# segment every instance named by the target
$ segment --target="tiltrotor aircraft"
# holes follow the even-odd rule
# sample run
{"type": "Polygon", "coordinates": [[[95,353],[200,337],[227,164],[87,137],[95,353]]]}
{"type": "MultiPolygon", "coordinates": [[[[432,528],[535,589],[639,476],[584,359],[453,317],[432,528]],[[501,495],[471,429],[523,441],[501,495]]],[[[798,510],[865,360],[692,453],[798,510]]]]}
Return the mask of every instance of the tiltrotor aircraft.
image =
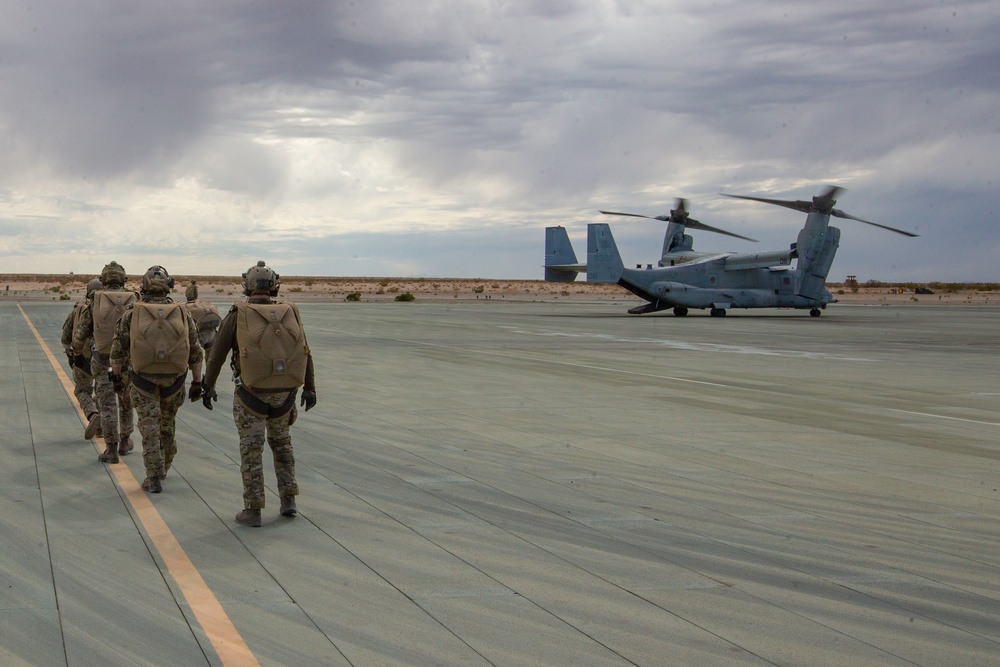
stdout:
{"type": "MultiPolygon", "coordinates": [[[[629,269],[624,266],[609,226],[603,223],[588,224],[587,265],[579,264],[564,227],[546,227],[545,281],[573,283],[578,273],[587,273],[587,282],[618,284],[648,302],[628,311],[633,314],[643,314],[672,308],[675,315],[686,316],[690,308],[709,309],[712,316],[724,316],[729,308],[784,308],[809,309],[810,315],[819,316],[826,305],[836,301],[824,285],[839,244],[840,230],[829,225],[831,216],[853,220],[912,237],[916,234],[861,219],[833,208],[842,188],[831,186],[810,201],[793,201],[720,193],[726,196],[772,204],[807,213],[805,225],[789,249],[754,253],[694,253],[691,236],[684,234],[685,228],[700,229],[746,238],[689,219],[683,199],[668,216],[654,218],[669,221],[662,256],[656,267],[629,269]]],[[[606,214],[651,217],[636,214],[601,211],[606,214]]]]}

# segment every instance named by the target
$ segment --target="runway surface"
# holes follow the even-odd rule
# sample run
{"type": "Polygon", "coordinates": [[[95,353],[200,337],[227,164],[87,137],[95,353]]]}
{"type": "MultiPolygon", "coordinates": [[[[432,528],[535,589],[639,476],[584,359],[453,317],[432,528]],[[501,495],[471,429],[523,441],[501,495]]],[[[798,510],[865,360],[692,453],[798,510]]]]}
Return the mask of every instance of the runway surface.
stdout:
{"type": "Polygon", "coordinates": [[[292,427],[300,488],[297,519],[278,516],[271,463],[264,468],[269,493],[263,528],[240,527],[232,518],[243,507],[229,370],[222,371],[216,410],[189,403],[178,414],[178,456],[158,496],[137,488],[144,475],[139,449],[114,466],[96,461],[104,442],[83,440],[84,425],[68,386],[59,336],[70,302],[0,304],[2,432],[0,451],[0,665],[569,665],[837,665],[1000,666],[1000,308],[831,306],[819,319],[800,311],[733,311],[728,317],[628,317],[619,303],[305,304],[300,307],[318,372],[318,405],[292,427]]]}

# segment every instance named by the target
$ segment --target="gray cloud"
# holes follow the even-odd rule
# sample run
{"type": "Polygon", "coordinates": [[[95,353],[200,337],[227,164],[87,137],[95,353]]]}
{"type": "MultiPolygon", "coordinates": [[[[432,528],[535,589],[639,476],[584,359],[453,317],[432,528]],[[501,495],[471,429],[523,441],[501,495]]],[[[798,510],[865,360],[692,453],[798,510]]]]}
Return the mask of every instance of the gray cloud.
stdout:
{"type": "MultiPolygon", "coordinates": [[[[755,249],[787,246],[802,222],[794,213],[719,197],[717,191],[806,198],[831,182],[849,188],[839,206],[859,216],[919,232],[919,240],[846,225],[834,272],[901,280],[995,280],[996,177],[1000,124],[997,120],[1000,10],[988,2],[766,2],[449,2],[428,6],[406,2],[259,2],[93,3],[60,6],[7,1],[0,38],[0,154],[0,250],[12,270],[83,271],[115,254],[139,264],[160,262],[178,272],[241,271],[259,255],[287,261],[289,273],[539,278],[544,225],[569,226],[583,255],[582,240],[599,207],[663,214],[678,195],[689,199],[705,222],[762,239],[755,249]]],[[[663,230],[615,220],[620,246],[637,261],[653,261],[663,230]]],[[[741,250],[728,239],[697,234],[696,248],[741,250]]]]}

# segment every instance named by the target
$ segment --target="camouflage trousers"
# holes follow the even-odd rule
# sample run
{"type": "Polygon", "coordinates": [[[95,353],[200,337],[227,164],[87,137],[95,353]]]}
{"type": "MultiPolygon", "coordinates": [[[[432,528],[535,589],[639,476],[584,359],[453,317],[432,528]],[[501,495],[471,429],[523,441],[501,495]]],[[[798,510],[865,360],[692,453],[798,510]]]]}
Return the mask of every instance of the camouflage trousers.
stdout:
{"type": "MultiPolygon", "coordinates": [[[[295,406],[288,414],[275,418],[260,417],[247,410],[238,398],[234,397],[233,414],[240,441],[241,470],[243,481],[244,508],[259,509],[265,507],[263,468],[263,448],[266,440],[272,452],[279,496],[298,495],[299,491],[295,478],[295,464],[289,428],[296,414],[295,406]]],[[[289,392],[254,394],[273,408],[284,404],[289,396],[289,392]]]]}
{"type": "Polygon", "coordinates": [[[132,412],[133,407],[129,389],[129,383],[127,373],[123,374],[125,389],[120,396],[115,393],[112,384],[107,375],[107,369],[111,366],[106,357],[102,362],[99,353],[94,353],[91,359],[91,369],[94,380],[97,409],[101,416],[100,420],[103,437],[106,443],[118,443],[131,435],[134,428],[132,412]]]}
{"type": "Polygon", "coordinates": [[[74,366],[72,370],[74,385],[74,394],[78,401],[80,407],[88,419],[93,414],[99,412],[94,395],[94,379],[93,375],[78,366],[74,366]]]}
{"type": "Polygon", "coordinates": [[[141,436],[143,460],[147,478],[163,478],[170,467],[177,451],[175,435],[176,431],[176,414],[185,401],[185,394],[183,387],[167,398],[152,396],[140,391],[132,384],[130,393],[138,415],[138,428],[141,436]]]}

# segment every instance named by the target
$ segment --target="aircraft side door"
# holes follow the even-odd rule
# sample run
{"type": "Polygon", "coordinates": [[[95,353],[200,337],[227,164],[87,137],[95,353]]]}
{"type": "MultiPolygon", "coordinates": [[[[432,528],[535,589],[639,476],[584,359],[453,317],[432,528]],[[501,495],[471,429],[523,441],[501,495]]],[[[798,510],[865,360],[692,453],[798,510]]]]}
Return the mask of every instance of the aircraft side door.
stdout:
{"type": "Polygon", "coordinates": [[[778,277],[778,288],[777,290],[779,305],[791,304],[794,292],[794,282],[793,275],[788,271],[781,271],[778,277]]]}

